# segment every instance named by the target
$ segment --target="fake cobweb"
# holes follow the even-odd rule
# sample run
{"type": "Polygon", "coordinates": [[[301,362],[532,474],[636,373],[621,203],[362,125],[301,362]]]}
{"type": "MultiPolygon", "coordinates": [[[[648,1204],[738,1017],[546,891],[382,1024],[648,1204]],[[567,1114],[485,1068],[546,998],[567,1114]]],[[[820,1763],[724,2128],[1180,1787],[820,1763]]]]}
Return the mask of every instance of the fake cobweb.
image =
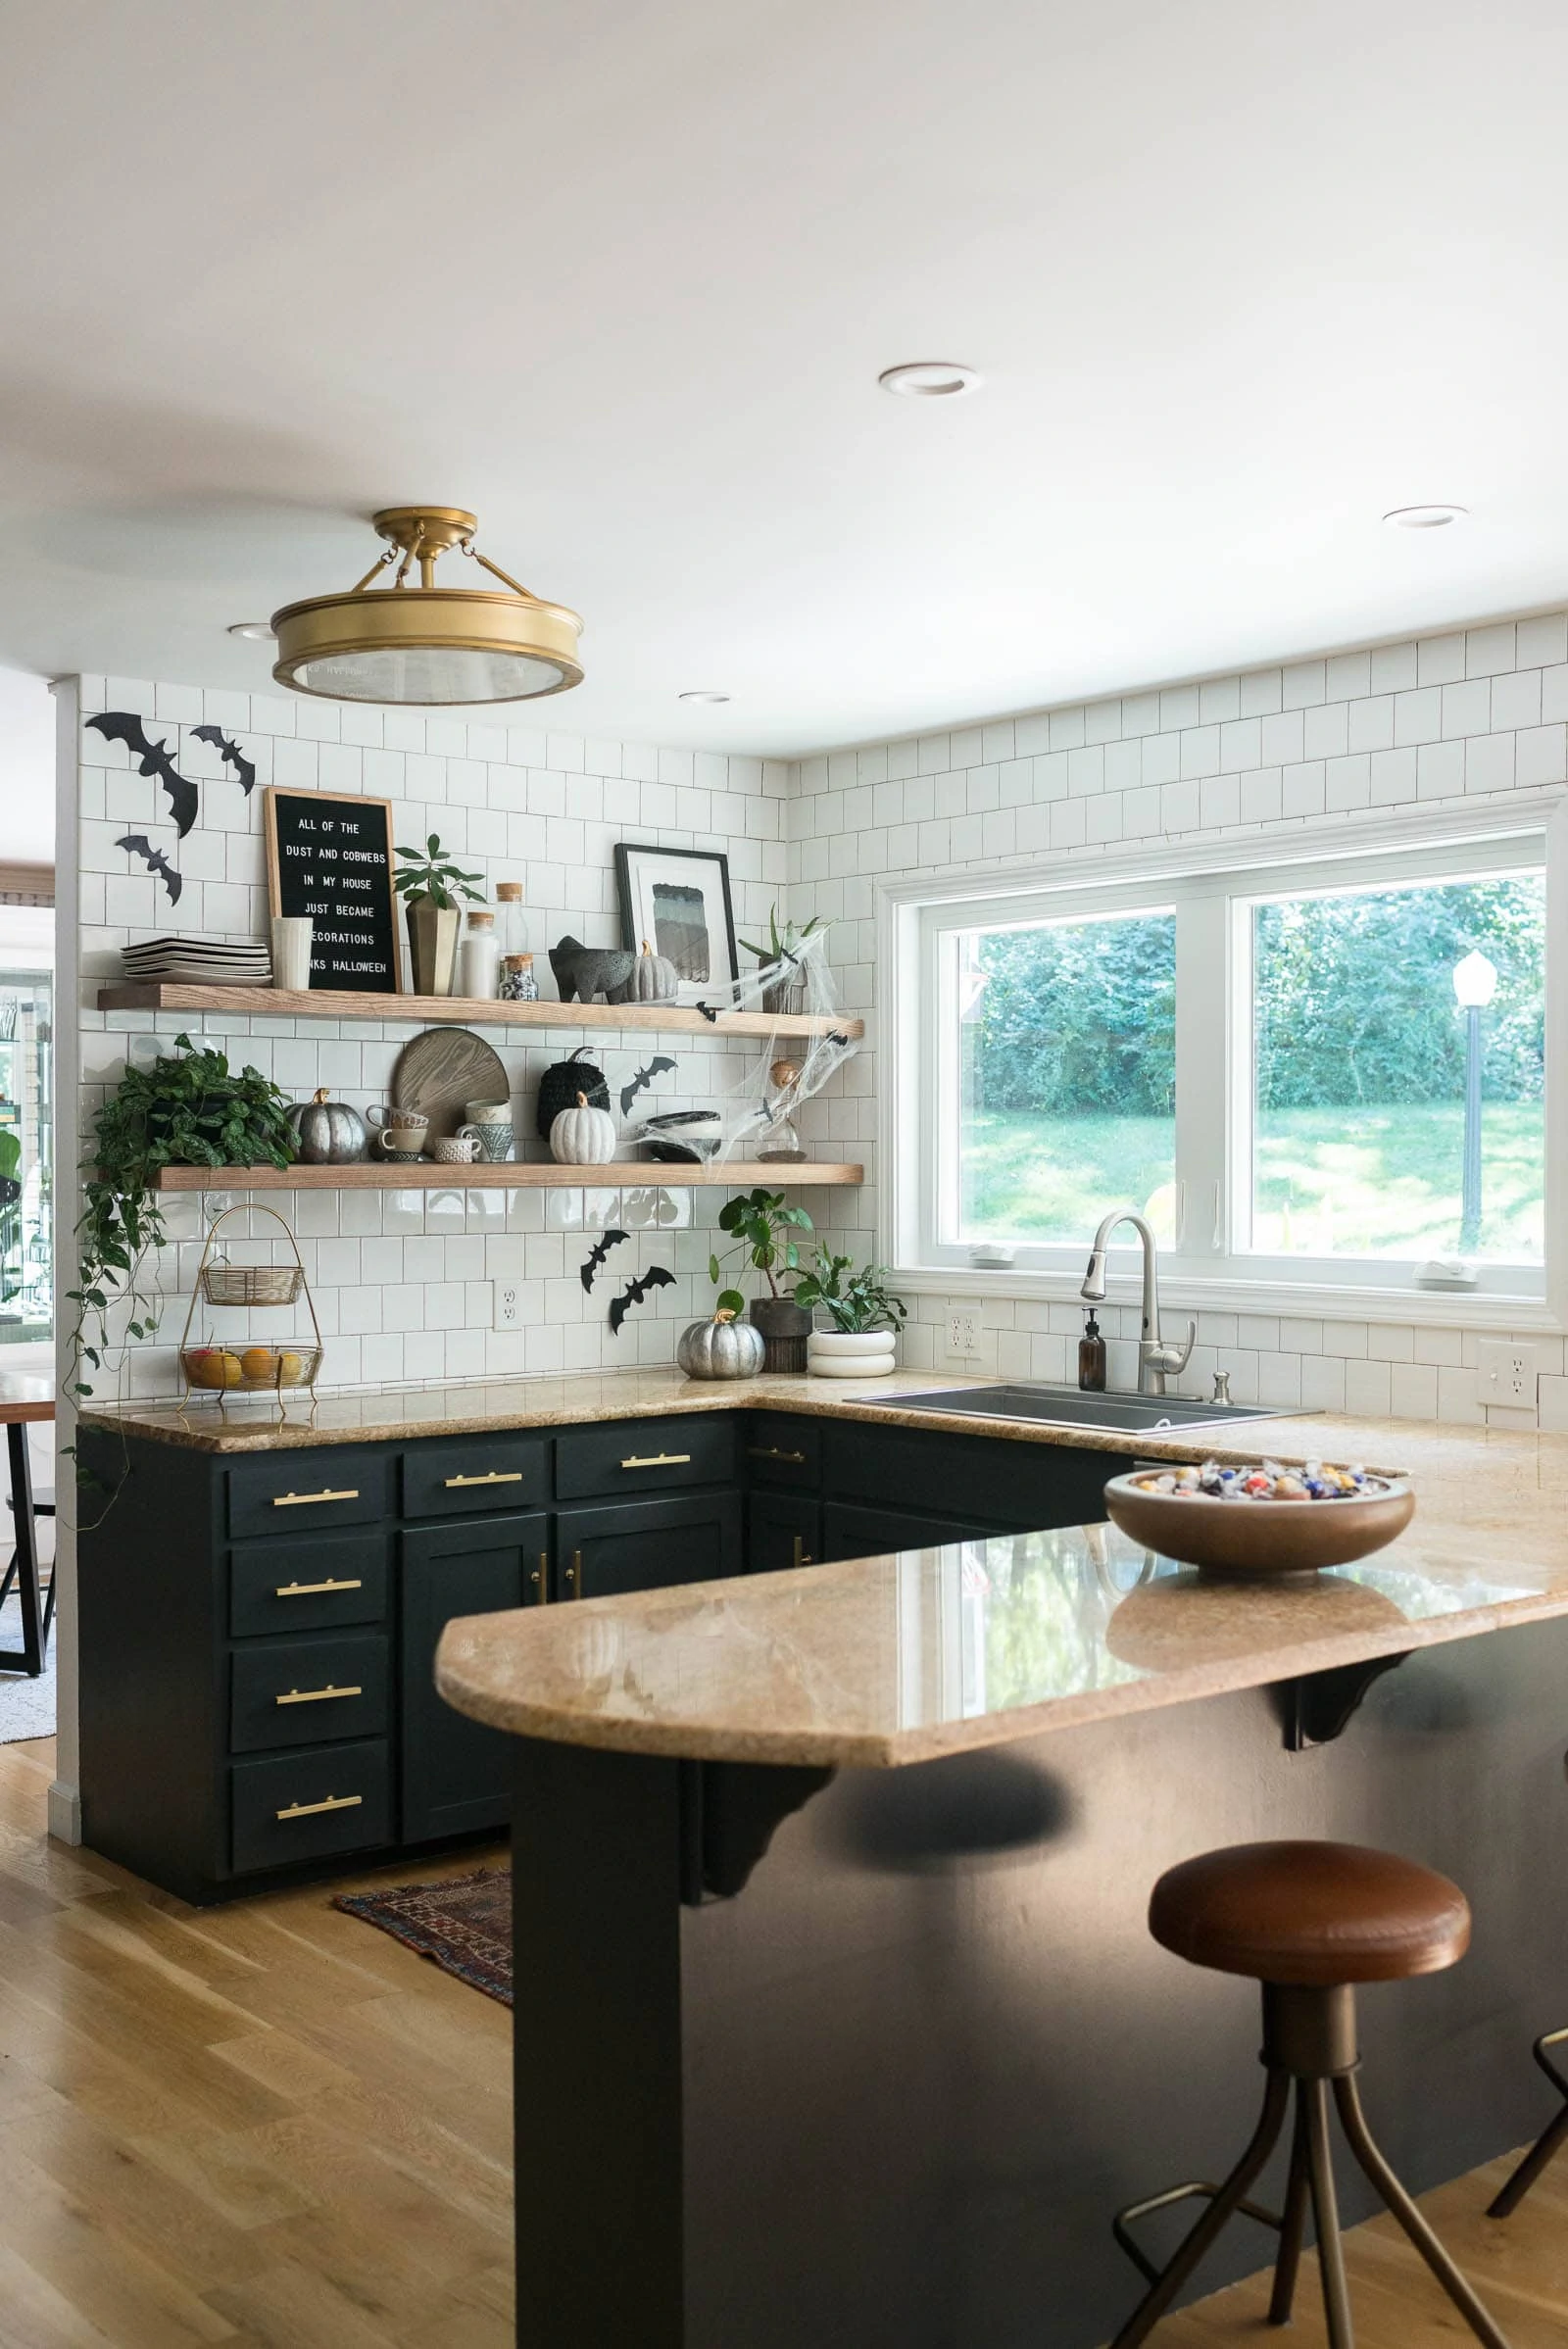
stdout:
{"type": "Polygon", "coordinates": [[[838,992],[826,956],[827,932],[821,930],[732,984],[709,986],[696,1005],[728,1049],[723,1066],[733,1069],[742,1052],[741,1073],[703,1091],[702,1106],[661,1114],[656,1110],[631,1122],[624,1137],[645,1156],[723,1162],[732,1158],[788,1164],[808,1159],[796,1123],[801,1107],[821,1091],[858,1048],[842,1023],[838,992]],[[806,1036],[788,1032],[782,1023],[805,1015],[819,1023],[806,1036]],[[739,1034],[725,1022],[734,1012],[751,1015],[746,1035],[739,1034]]]}

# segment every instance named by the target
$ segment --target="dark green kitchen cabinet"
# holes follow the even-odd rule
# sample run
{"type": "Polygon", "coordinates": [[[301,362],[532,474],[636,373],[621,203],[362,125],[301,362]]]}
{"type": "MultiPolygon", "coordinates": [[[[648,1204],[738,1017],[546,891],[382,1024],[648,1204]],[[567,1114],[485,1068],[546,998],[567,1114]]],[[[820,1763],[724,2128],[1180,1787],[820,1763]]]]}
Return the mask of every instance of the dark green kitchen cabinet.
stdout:
{"type": "Polygon", "coordinates": [[[406,1530],[401,1537],[401,1614],[403,1646],[400,1794],[403,1840],[415,1843],[505,1825],[509,1814],[510,1741],[505,1734],[475,1722],[447,1706],[435,1688],[433,1659],[448,1620],[538,1603],[549,1572],[549,1520],[540,1511],[406,1530]]]}
{"type": "Polygon", "coordinates": [[[754,1490],[747,1502],[747,1564],[751,1573],[780,1571],[815,1564],[822,1561],[821,1529],[821,1505],[812,1494],[754,1490]]]}
{"type": "Polygon", "coordinates": [[[906,1511],[880,1504],[846,1503],[828,1499],[822,1506],[822,1541],[824,1561],[838,1561],[924,1547],[940,1543],[987,1538],[1005,1529],[975,1520],[940,1520],[925,1512],[906,1511]]]}
{"type": "Polygon", "coordinates": [[[732,1490],[676,1497],[559,1509],[556,1519],[557,1594],[567,1599],[621,1595],[667,1586],[728,1578],[742,1572],[741,1500],[732,1490]]]}

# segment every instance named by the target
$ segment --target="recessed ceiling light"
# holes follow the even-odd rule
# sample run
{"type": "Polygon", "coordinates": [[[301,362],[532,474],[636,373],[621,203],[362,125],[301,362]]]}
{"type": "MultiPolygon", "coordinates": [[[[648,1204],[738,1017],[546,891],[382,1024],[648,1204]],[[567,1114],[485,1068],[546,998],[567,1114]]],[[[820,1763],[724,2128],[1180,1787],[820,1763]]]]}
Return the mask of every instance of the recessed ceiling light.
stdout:
{"type": "Polygon", "coordinates": [[[727,693],[705,689],[682,691],[677,698],[684,703],[710,706],[727,704],[731,698],[727,693]]]}
{"type": "Polygon", "coordinates": [[[960,396],[979,388],[983,380],[977,369],[956,363],[925,362],[903,364],[884,370],[878,377],[879,386],[889,393],[920,399],[940,399],[960,396]]]}
{"type": "Polygon", "coordinates": [[[251,641],[270,641],[274,635],[270,621],[252,620],[228,624],[226,632],[232,636],[251,641]]]}
{"type": "Polygon", "coordinates": [[[1388,524],[1405,529],[1427,530],[1445,527],[1467,515],[1468,510],[1455,504],[1427,504],[1395,509],[1385,514],[1382,518],[1388,524]]]}

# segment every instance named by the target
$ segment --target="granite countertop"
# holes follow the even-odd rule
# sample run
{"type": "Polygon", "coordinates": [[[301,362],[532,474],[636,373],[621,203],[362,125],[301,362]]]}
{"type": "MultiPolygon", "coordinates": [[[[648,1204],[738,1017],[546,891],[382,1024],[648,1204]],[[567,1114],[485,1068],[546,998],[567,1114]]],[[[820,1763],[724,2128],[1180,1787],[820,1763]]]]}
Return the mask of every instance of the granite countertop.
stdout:
{"type": "MultiPolygon", "coordinates": [[[[1372,1560],[1317,1576],[1271,1583],[1207,1582],[1150,1555],[1107,1525],[1027,1534],[764,1576],[454,1621],[437,1653],[437,1686],[456,1709],[506,1731],[569,1743],[690,1758],[809,1765],[900,1766],[1132,1711],[1149,1710],[1568,1613],[1568,1439],[1384,1421],[1302,1419],[1246,1425],[1244,1457],[1271,1449],[1376,1460],[1413,1476],[1419,1508],[1411,1530],[1372,1560]]],[[[1213,1446],[1165,1438],[1158,1449],[1195,1458],[1213,1446]]],[[[1086,1432],[1054,1429],[1048,1441],[1086,1444],[1086,1432]]]]}

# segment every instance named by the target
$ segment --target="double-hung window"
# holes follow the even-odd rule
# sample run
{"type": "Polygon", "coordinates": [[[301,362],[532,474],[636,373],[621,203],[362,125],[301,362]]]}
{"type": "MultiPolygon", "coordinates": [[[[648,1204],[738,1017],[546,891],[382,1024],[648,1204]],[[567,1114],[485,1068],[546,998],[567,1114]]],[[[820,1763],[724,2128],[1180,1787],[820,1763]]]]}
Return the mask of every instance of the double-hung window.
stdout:
{"type": "Polygon", "coordinates": [[[1008,1250],[1015,1274],[1080,1278],[1088,1242],[1107,1208],[1136,1207],[1156,1233],[1171,1282],[1235,1283],[1237,1291],[1397,1292],[1546,1298],[1550,1210],[1561,1177],[1548,1121],[1548,843],[1562,817],[1539,812],[1522,829],[1470,838],[1454,832],[1356,852],[1321,835],[1267,862],[1256,840],[1213,864],[1135,870],[975,893],[973,876],[889,905],[883,983],[893,997],[892,1254],[906,1273],[983,1266],[1008,1250]]]}

